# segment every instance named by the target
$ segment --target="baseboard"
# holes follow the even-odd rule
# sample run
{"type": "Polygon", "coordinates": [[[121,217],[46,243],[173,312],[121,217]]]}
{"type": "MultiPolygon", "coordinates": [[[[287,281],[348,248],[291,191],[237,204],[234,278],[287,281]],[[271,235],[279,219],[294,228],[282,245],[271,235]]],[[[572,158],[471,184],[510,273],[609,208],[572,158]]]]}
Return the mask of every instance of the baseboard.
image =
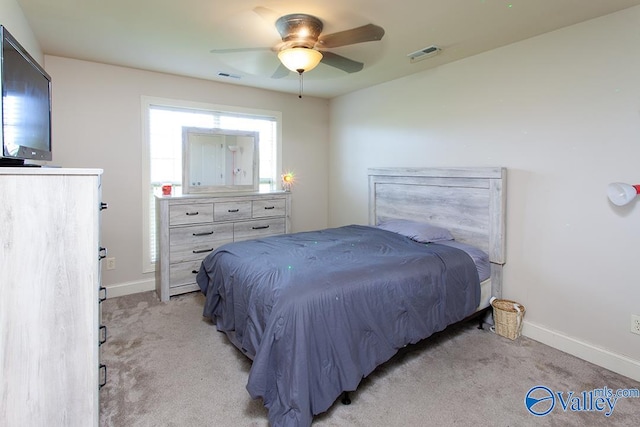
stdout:
{"type": "Polygon", "coordinates": [[[155,279],[146,279],[148,280],[143,280],[105,286],[107,295],[107,298],[111,298],[133,294],[143,292],[151,291],[155,290],[155,279]]]}
{"type": "Polygon", "coordinates": [[[602,367],[632,379],[636,381],[640,381],[640,361],[634,360],[630,358],[607,350],[548,329],[536,324],[530,322],[524,321],[522,334],[527,337],[602,367]]]}

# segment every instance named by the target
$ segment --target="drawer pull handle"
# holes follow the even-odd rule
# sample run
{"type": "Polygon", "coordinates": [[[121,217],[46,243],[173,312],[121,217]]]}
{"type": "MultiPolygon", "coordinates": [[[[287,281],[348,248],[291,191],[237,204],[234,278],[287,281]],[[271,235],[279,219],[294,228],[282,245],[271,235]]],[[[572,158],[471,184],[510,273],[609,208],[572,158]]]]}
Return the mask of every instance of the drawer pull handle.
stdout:
{"type": "Polygon", "coordinates": [[[253,226],[252,229],[255,230],[264,229],[268,229],[269,227],[269,225],[264,225],[266,226],[253,226]]]}
{"type": "Polygon", "coordinates": [[[105,287],[101,286],[99,288],[99,303],[101,303],[107,299],[107,291],[105,287]],[[103,295],[100,295],[100,293],[103,293],[103,295]]]}
{"type": "Polygon", "coordinates": [[[271,210],[275,209],[275,206],[265,206],[264,209],[267,210],[271,210]]]}
{"type": "Polygon", "coordinates": [[[100,335],[99,342],[99,346],[100,346],[106,342],[107,338],[107,329],[105,325],[101,325],[99,329],[101,334],[100,335]]]}
{"type": "Polygon", "coordinates": [[[193,236],[203,236],[210,235],[214,234],[214,231],[211,231],[209,232],[193,233],[193,236]]]}
{"type": "Polygon", "coordinates": [[[186,215],[189,216],[194,216],[199,214],[199,212],[197,211],[195,212],[186,212],[186,215]]]}
{"type": "Polygon", "coordinates": [[[228,212],[230,213],[234,213],[239,212],[239,209],[229,209],[228,212]]]}
{"type": "Polygon", "coordinates": [[[107,378],[107,369],[106,365],[102,364],[99,364],[99,368],[100,374],[99,372],[100,380],[99,386],[100,390],[105,384],[106,386],[107,378]]]}
{"type": "Polygon", "coordinates": [[[194,274],[198,274],[198,270],[192,270],[193,275],[194,274]]]}
{"type": "Polygon", "coordinates": [[[210,252],[214,250],[214,248],[211,248],[209,249],[195,250],[191,251],[195,254],[210,252]]]}

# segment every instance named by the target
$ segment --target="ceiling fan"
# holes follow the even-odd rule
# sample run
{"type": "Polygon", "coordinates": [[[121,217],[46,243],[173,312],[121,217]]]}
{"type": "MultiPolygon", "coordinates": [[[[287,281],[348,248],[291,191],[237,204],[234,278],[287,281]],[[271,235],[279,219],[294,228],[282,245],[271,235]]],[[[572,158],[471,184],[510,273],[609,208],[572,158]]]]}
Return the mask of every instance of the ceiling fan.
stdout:
{"type": "MultiPolygon", "coordinates": [[[[329,49],[365,42],[381,40],[385,33],[383,27],[371,24],[325,35],[322,34],[323,22],[318,18],[309,14],[296,13],[280,16],[275,19],[275,26],[282,40],[273,47],[265,47],[230,49],[212,49],[211,53],[221,53],[244,52],[263,50],[270,50],[276,53],[281,63],[270,78],[284,78],[292,71],[302,74],[314,68],[320,63],[351,73],[363,70],[364,64],[329,51],[329,49]]],[[[266,8],[258,7],[253,10],[266,19],[274,23],[274,18],[278,14],[266,8]]]]}

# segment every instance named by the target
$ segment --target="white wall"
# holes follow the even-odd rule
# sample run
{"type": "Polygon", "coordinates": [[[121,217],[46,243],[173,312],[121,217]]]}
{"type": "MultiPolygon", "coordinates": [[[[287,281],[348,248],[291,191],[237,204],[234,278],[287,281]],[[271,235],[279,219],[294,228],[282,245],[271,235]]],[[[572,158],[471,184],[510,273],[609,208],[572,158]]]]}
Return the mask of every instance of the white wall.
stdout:
{"type": "Polygon", "coordinates": [[[337,98],[331,102],[330,195],[330,226],[367,222],[367,168],[383,166],[502,166],[508,168],[507,259],[504,276],[504,297],[522,302],[527,308],[525,334],[640,380],[640,336],[630,334],[630,314],[640,314],[640,275],[637,271],[640,240],[640,202],[620,209],[607,202],[606,185],[613,181],[640,183],[640,130],[640,6],[398,80],[337,98]]]}
{"type": "Polygon", "coordinates": [[[295,95],[266,91],[238,86],[51,56],[45,56],[45,67],[52,77],[53,95],[53,164],[68,167],[88,167],[104,169],[103,182],[103,200],[110,204],[102,216],[103,245],[116,260],[116,270],[103,270],[103,281],[111,297],[127,291],[122,288],[138,290],[154,289],[154,275],[142,273],[142,146],[141,95],[256,109],[281,111],[283,118],[282,143],[283,170],[294,170],[298,179],[292,194],[292,230],[301,231],[325,227],[328,222],[328,182],[325,174],[328,169],[328,100],[309,97],[299,98],[295,95]]]}

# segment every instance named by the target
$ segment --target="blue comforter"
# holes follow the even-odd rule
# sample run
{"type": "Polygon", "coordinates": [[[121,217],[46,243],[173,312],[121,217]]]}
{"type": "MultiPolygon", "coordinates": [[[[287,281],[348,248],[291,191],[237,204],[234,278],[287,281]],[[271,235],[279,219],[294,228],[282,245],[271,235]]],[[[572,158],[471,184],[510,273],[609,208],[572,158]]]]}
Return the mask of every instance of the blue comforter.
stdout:
{"type": "Polygon", "coordinates": [[[252,398],[262,398],[272,426],[309,426],[314,415],[326,411],[343,391],[355,390],[361,380],[407,344],[417,342],[473,313],[479,303],[480,289],[477,270],[471,258],[460,249],[434,244],[420,244],[398,234],[372,227],[353,225],[338,228],[269,237],[259,240],[231,243],[219,248],[205,259],[196,279],[206,298],[204,315],[215,321],[218,330],[225,332],[233,343],[253,360],[247,387],[252,398]]]}

